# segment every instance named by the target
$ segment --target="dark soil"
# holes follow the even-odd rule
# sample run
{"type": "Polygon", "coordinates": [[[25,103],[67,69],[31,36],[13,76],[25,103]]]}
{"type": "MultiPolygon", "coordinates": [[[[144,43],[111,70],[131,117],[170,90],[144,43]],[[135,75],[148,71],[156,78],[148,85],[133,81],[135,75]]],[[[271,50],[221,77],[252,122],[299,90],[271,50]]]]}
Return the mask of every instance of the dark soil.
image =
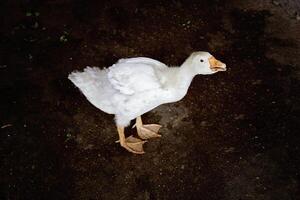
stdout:
{"type": "Polygon", "coordinates": [[[144,1],[51,0],[43,1],[25,0],[15,1],[1,0],[0,5],[1,21],[0,38],[0,177],[0,199],[125,199],[145,200],[149,199],[262,200],[300,200],[300,141],[299,130],[300,22],[278,3],[269,1],[202,0],[144,1]],[[132,155],[115,143],[118,138],[113,117],[92,106],[67,78],[70,72],[90,66],[108,67],[122,57],[147,56],[172,65],[180,65],[192,51],[208,51],[227,65],[229,71],[211,76],[196,76],[186,97],[180,102],[163,105],[144,115],[144,121],[151,123],[160,123],[162,138],[149,141],[145,146],[146,155],[132,155]]]}

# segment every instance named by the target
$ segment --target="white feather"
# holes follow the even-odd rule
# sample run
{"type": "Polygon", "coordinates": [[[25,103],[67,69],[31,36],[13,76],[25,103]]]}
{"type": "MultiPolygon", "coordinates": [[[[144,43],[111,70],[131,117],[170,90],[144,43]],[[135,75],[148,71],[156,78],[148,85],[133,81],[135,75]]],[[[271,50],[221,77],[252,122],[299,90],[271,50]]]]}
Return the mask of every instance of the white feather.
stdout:
{"type": "Polygon", "coordinates": [[[108,77],[108,79],[115,89],[119,90],[120,93],[128,95],[132,95],[138,92],[140,92],[161,88],[161,85],[157,76],[156,75],[153,67],[149,65],[142,63],[138,64],[134,63],[118,63],[109,68],[108,77]]]}
{"type": "Polygon", "coordinates": [[[95,67],[86,67],[83,72],[79,72],[75,71],[71,73],[68,77],[81,91],[92,104],[96,107],[110,114],[114,114],[114,110],[111,103],[110,98],[117,92],[112,86],[109,82],[107,77],[108,69],[106,69],[100,70],[99,68],[95,67]]]}

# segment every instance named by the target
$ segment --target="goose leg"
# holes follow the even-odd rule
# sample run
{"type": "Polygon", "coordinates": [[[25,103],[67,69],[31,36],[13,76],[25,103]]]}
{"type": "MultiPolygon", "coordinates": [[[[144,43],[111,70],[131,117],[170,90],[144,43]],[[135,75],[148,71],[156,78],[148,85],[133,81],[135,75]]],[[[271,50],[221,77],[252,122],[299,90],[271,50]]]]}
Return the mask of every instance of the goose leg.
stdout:
{"type": "Polygon", "coordinates": [[[143,149],[143,144],[147,141],[143,141],[139,139],[132,136],[130,136],[126,138],[125,139],[124,128],[125,127],[117,126],[118,133],[119,135],[119,139],[120,145],[130,152],[132,153],[139,154],[143,154],[145,153],[143,149]]]}
{"type": "Polygon", "coordinates": [[[161,135],[157,133],[161,127],[161,125],[157,124],[150,124],[144,125],[142,122],[141,116],[140,116],[136,118],[136,123],[133,127],[133,128],[136,127],[137,131],[138,134],[141,139],[147,139],[152,138],[161,137],[161,135]]]}

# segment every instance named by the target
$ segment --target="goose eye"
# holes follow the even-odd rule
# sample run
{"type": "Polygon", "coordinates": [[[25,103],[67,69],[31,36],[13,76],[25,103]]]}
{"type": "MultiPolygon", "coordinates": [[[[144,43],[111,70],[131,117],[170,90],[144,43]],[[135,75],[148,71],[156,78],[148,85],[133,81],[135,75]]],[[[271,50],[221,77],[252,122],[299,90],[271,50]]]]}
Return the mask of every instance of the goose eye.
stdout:
{"type": "Polygon", "coordinates": [[[204,60],[202,59],[200,59],[200,62],[204,62],[204,60]]]}

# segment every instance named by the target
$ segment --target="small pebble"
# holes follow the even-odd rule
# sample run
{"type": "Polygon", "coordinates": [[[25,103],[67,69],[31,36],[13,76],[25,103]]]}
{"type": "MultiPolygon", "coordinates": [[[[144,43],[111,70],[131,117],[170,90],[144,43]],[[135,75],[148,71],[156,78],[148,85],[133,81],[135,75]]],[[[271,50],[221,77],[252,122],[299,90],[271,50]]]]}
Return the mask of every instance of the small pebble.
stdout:
{"type": "Polygon", "coordinates": [[[6,127],[11,127],[13,125],[11,124],[6,124],[2,126],[1,125],[1,129],[8,128],[6,127]]]}
{"type": "Polygon", "coordinates": [[[25,16],[26,15],[28,17],[32,16],[32,13],[30,12],[26,12],[25,16]]]}
{"type": "Polygon", "coordinates": [[[281,4],[276,0],[273,0],[272,3],[277,6],[281,4]]]}

